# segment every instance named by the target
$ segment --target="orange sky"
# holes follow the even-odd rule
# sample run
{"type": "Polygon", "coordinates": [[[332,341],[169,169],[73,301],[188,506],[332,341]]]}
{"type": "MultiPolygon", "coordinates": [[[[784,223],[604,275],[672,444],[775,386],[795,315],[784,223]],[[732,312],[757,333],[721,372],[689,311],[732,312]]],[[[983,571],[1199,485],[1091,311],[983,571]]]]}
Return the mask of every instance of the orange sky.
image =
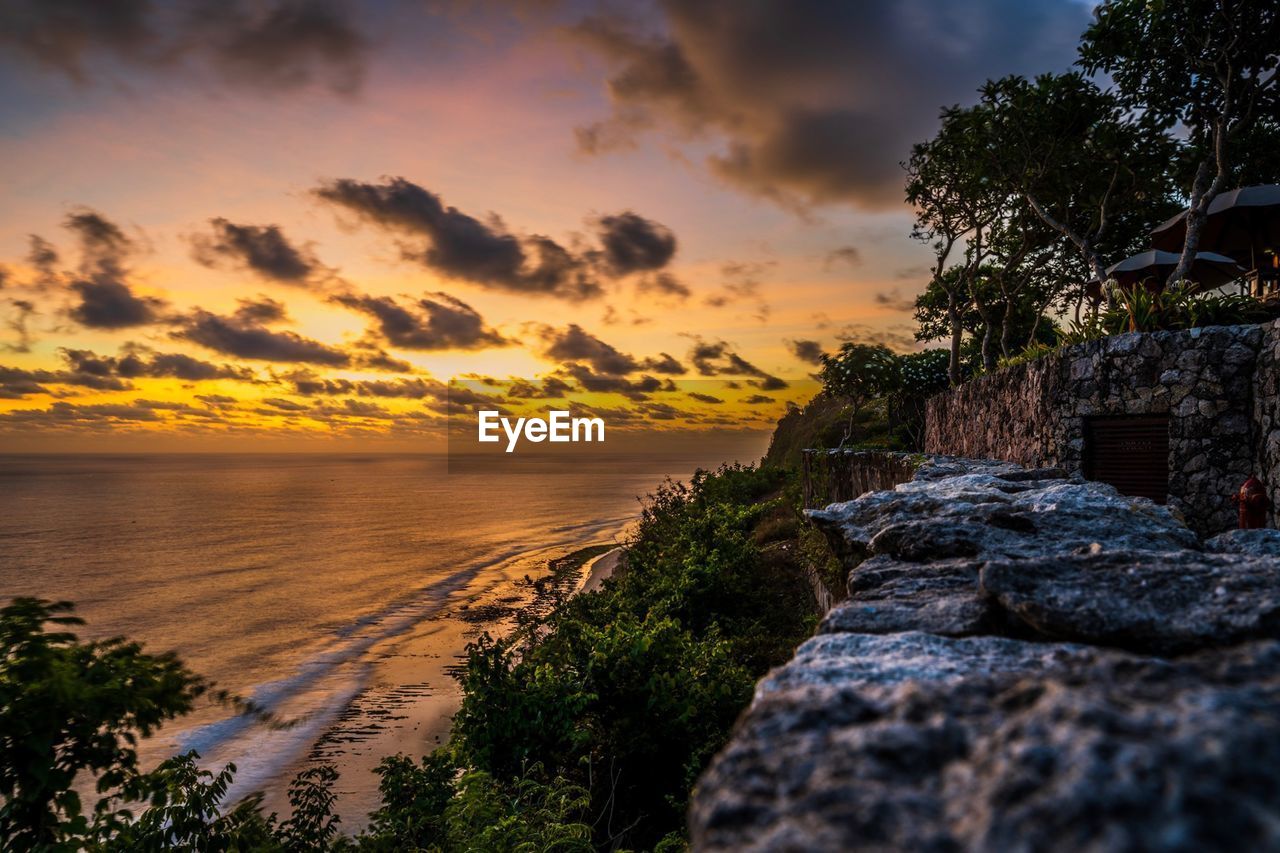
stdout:
{"type": "MultiPolygon", "coordinates": [[[[664,405],[696,413],[684,426],[725,429],[736,419],[766,427],[787,402],[812,395],[813,352],[851,338],[911,347],[909,300],[923,288],[930,251],[909,241],[910,212],[893,200],[892,164],[906,155],[872,139],[846,155],[882,164],[871,178],[840,162],[825,171],[780,149],[778,119],[801,109],[868,109],[839,81],[862,72],[840,65],[826,87],[822,68],[793,70],[779,57],[779,92],[758,92],[712,43],[677,3],[640,6],[605,27],[607,6],[548,3],[533,14],[498,3],[315,5],[331,18],[296,21],[251,14],[192,26],[170,11],[106,31],[44,19],[38,3],[13,13],[38,39],[0,42],[0,155],[5,203],[0,209],[0,449],[11,450],[431,449],[438,434],[439,388],[455,376],[555,378],[581,389],[580,377],[625,389],[592,401],[640,412],[636,429],[670,429],[664,405]],[[551,238],[565,283],[544,286],[537,237],[551,238]],[[657,73],[672,44],[681,49],[684,89],[657,73]],[[390,198],[388,178],[401,178],[413,196],[390,198]],[[360,200],[331,191],[342,179],[361,189],[360,200]],[[709,387],[725,399],[714,405],[688,397],[709,387]],[[410,329],[377,314],[390,305],[410,329]]],[[[930,92],[904,132],[927,126],[950,91],[930,92]]],[[[1074,40],[1070,26],[1037,18],[1024,26],[1057,27],[1074,40]]],[[[823,45],[839,64],[855,46],[823,45]]]]}

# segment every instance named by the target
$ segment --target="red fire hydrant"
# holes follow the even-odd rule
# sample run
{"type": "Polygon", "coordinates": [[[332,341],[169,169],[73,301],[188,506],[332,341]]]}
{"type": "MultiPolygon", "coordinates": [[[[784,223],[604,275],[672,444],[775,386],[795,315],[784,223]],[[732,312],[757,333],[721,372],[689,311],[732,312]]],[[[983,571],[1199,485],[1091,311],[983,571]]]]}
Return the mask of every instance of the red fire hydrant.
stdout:
{"type": "Polygon", "coordinates": [[[1238,493],[1232,496],[1232,502],[1238,505],[1239,519],[1239,528],[1244,529],[1265,528],[1267,511],[1272,503],[1267,497],[1264,485],[1252,474],[1241,487],[1238,493]]]}

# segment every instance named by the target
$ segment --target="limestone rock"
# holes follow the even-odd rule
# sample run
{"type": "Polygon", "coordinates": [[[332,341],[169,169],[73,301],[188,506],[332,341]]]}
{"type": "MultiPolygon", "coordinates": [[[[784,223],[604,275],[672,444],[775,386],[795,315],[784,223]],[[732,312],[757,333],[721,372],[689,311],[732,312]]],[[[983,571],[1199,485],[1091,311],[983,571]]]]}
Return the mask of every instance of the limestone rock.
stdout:
{"type": "Polygon", "coordinates": [[[1215,536],[1204,543],[1205,550],[1216,553],[1229,554],[1244,554],[1260,556],[1280,557],[1280,530],[1272,529],[1236,529],[1215,536]]]}
{"type": "Polygon", "coordinates": [[[1000,606],[1045,636],[1161,654],[1174,654],[1256,638],[1280,636],[1280,562],[1273,558],[1180,551],[1161,554],[1126,551],[1106,551],[1036,559],[989,562],[981,571],[981,590],[995,599],[1000,606]]]}
{"type": "Polygon", "coordinates": [[[820,633],[844,632],[885,633],[915,630],[950,636],[995,633],[1002,616],[989,599],[979,594],[978,580],[981,563],[970,560],[946,560],[926,564],[908,563],[886,557],[874,557],[853,570],[849,577],[849,598],[838,604],[827,614],[819,628],[820,633]]]}
{"type": "Polygon", "coordinates": [[[1008,851],[1280,849],[1280,822],[1275,821],[1275,795],[1280,783],[1280,645],[1270,641],[1172,662],[1068,644],[1027,642],[989,637],[955,639],[908,632],[889,636],[825,635],[803,645],[794,660],[761,684],[754,704],[695,790],[690,821],[694,849],[704,851],[1008,851]]]}

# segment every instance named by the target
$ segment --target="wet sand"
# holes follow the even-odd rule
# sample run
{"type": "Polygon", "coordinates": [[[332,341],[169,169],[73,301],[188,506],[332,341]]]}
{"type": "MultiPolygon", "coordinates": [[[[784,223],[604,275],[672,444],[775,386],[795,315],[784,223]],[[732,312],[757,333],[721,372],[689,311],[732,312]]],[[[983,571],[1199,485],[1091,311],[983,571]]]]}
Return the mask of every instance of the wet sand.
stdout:
{"type": "Polygon", "coordinates": [[[602,545],[547,548],[507,562],[453,593],[440,611],[389,643],[370,652],[367,685],[326,728],[305,758],[287,770],[266,798],[265,807],[285,813],[288,808],[284,791],[291,776],[315,762],[332,762],[341,774],[334,788],[343,831],[350,834],[360,831],[379,802],[375,769],[382,757],[403,753],[416,757],[430,752],[448,740],[452,717],[461,703],[461,691],[452,674],[465,658],[463,649],[484,632],[501,637],[516,628],[519,614],[548,608],[556,595],[597,588],[615,568],[622,549],[602,545]]]}

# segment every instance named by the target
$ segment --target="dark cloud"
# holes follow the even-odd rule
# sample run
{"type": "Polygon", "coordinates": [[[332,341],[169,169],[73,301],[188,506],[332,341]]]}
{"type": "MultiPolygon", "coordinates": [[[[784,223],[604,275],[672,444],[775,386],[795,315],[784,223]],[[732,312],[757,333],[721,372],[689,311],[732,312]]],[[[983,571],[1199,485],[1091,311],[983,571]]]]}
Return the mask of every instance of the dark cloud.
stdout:
{"type": "Polygon", "coordinates": [[[731,375],[755,377],[747,381],[749,384],[762,390],[778,390],[788,387],[785,381],[769,374],[736,353],[729,344],[723,341],[707,341],[695,338],[695,343],[690,353],[690,359],[698,373],[704,376],[731,375]]]}
{"type": "Polygon", "coordinates": [[[235,315],[225,316],[198,309],[179,319],[179,328],[170,334],[176,339],[190,341],[214,351],[240,358],[281,362],[309,363],[337,367],[350,366],[352,357],[342,350],[299,335],[291,331],[280,331],[269,329],[253,316],[253,309],[242,308],[235,315]]]}
{"type": "Polygon", "coordinates": [[[33,302],[25,299],[11,299],[7,301],[12,311],[11,316],[5,320],[5,325],[15,336],[16,342],[3,345],[3,349],[10,352],[21,353],[26,353],[30,351],[33,340],[29,325],[30,318],[38,313],[33,302]]]}
{"type": "Polygon", "coordinates": [[[710,404],[722,404],[724,401],[720,398],[716,397],[712,395],[699,392],[690,391],[686,394],[691,398],[698,401],[710,404]]]}
{"type": "MultiPolygon", "coordinates": [[[[67,215],[64,226],[79,238],[80,262],[78,273],[68,283],[69,290],[76,294],[80,300],[68,310],[71,318],[88,328],[113,329],[134,327],[157,322],[166,304],[162,299],[136,295],[127,279],[126,262],[136,247],[120,227],[95,211],[82,209],[67,215]]],[[[33,239],[32,252],[43,252],[52,247],[37,245],[33,239]]],[[[46,268],[57,260],[55,253],[46,268]]]]}
{"type": "Polygon", "coordinates": [[[822,363],[823,348],[820,342],[813,340],[797,339],[785,341],[790,352],[798,359],[807,363],[816,365],[822,363]]]}
{"type": "Polygon", "coordinates": [[[36,409],[16,410],[0,414],[0,422],[18,425],[63,424],[83,422],[152,422],[162,420],[153,407],[146,405],[112,404],[73,404],[58,400],[43,410],[36,409]]]}
{"type": "Polygon", "coordinates": [[[895,311],[906,312],[914,312],[916,305],[915,297],[910,296],[904,297],[899,295],[899,289],[895,288],[889,292],[877,292],[874,296],[874,300],[877,305],[883,306],[895,311]]]}
{"type": "Polygon", "coordinates": [[[347,179],[331,181],[314,190],[318,197],[357,215],[362,220],[401,235],[425,240],[425,245],[402,246],[403,257],[449,277],[493,289],[533,295],[548,295],[574,300],[594,298],[603,293],[594,278],[591,263],[541,234],[521,238],[508,232],[495,216],[484,222],[453,207],[446,207],[437,195],[403,178],[388,178],[378,185],[347,179]]]}
{"type": "Polygon", "coordinates": [[[671,296],[681,300],[687,299],[691,294],[690,288],[674,276],[666,272],[660,272],[640,279],[638,286],[639,291],[643,293],[652,292],[667,296],[671,296]]]}
{"type": "Polygon", "coordinates": [[[407,361],[395,358],[380,348],[364,342],[357,345],[352,351],[354,365],[372,370],[397,373],[411,373],[415,371],[413,365],[407,361]]]}
{"type": "Polygon", "coordinates": [[[912,351],[918,347],[914,335],[914,328],[906,324],[897,324],[887,327],[881,327],[858,323],[844,325],[834,336],[842,342],[853,342],[884,345],[895,351],[903,352],[912,351]]]}
{"type": "Polygon", "coordinates": [[[64,348],[59,350],[72,374],[128,379],[143,378],[174,378],[191,382],[221,379],[230,379],[242,381],[255,381],[254,372],[246,368],[204,361],[182,353],[160,353],[127,345],[125,353],[120,356],[102,356],[90,351],[64,348]]]}
{"type": "Polygon", "coordinates": [[[766,376],[761,379],[749,380],[749,384],[764,391],[771,391],[782,390],[789,387],[787,382],[776,376],[766,376]]]}
{"type": "Polygon", "coordinates": [[[585,331],[576,324],[570,324],[567,328],[558,330],[548,327],[543,330],[542,335],[545,346],[543,353],[548,358],[565,361],[584,361],[589,363],[595,371],[602,374],[621,375],[633,372],[640,368],[640,364],[633,356],[621,352],[611,345],[585,331]]]}
{"type": "Polygon", "coordinates": [[[406,306],[389,297],[380,297],[351,293],[336,295],[330,300],[376,319],[378,335],[392,346],[418,350],[476,349],[506,345],[510,343],[496,331],[485,324],[480,314],[469,305],[446,293],[430,293],[406,306]]]}
{"type": "Polygon", "coordinates": [[[50,285],[56,281],[57,273],[57,266],[60,261],[60,256],[53,244],[38,235],[33,234],[29,236],[29,247],[26,261],[37,271],[37,284],[43,286],[50,285]]]}
{"type": "Polygon", "coordinates": [[[657,357],[647,358],[642,364],[642,368],[661,374],[674,375],[684,375],[688,369],[680,362],[672,356],[664,352],[657,357]]]}
{"type": "Polygon", "coordinates": [[[61,73],[84,85],[95,81],[106,66],[101,59],[166,73],[185,65],[206,66],[225,82],[257,90],[278,91],[318,84],[347,95],[360,88],[370,44],[347,14],[355,9],[330,0],[276,0],[272,2],[229,0],[159,4],[140,0],[9,0],[0,6],[0,49],[61,73]]]}
{"type": "Polygon", "coordinates": [[[50,371],[42,370],[28,370],[0,365],[0,399],[21,399],[27,396],[36,394],[49,393],[43,384],[56,381],[56,375],[50,371]]]}
{"type": "Polygon", "coordinates": [[[677,248],[676,237],[667,227],[630,211],[613,215],[600,217],[598,235],[603,248],[603,257],[607,268],[614,276],[623,276],[638,272],[655,271],[663,268],[672,260],[677,248]]]}
{"type": "Polygon", "coordinates": [[[863,261],[861,252],[856,246],[847,245],[829,251],[824,260],[824,268],[829,269],[838,264],[846,264],[850,266],[859,266],[863,261]]]}
{"type": "Polygon", "coordinates": [[[912,144],[931,134],[941,105],[974,100],[976,87],[989,77],[1056,70],[1074,62],[1078,37],[1090,19],[1087,3],[1033,3],[1022,0],[984,0],[963,4],[859,3],[834,4],[820,0],[744,4],[735,0],[662,0],[663,22],[645,29],[616,18],[592,17],[572,30],[577,39],[606,58],[612,68],[607,84],[614,115],[578,131],[579,147],[591,153],[634,145],[637,136],[657,127],[685,136],[723,140],[723,148],[709,158],[709,168],[732,186],[791,206],[848,201],[867,208],[896,207],[902,200],[901,162],[912,144]]]}
{"type": "Polygon", "coordinates": [[[762,404],[769,404],[775,402],[774,398],[764,395],[758,394],[754,394],[744,398],[744,403],[753,405],[762,404]]]}
{"type": "Polygon", "coordinates": [[[671,380],[664,380],[646,374],[634,380],[619,376],[592,372],[591,367],[581,364],[566,364],[562,369],[565,374],[572,377],[585,391],[596,393],[617,393],[634,400],[646,400],[649,394],[659,391],[674,391],[675,387],[671,380]]]}
{"type": "Polygon", "coordinates": [[[157,321],[165,303],[160,299],[135,295],[127,283],[111,280],[81,280],[72,281],[70,287],[79,297],[79,304],[72,307],[69,313],[72,318],[85,327],[105,329],[119,329],[149,324],[157,321]]]}
{"type": "Polygon", "coordinates": [[[443,400],[447,398],[448,387],[438,381],[419,378],[403,378],[390,381],[374,380],[353,380],[324,378],[310,371],[300,370],[285,377],[292,382],[297,393],[304,396],[337,396],[354,395],[366,397],[443,400]]]}
{"type": "Polygon", "coordinates": [[[290,242],[277,225],[243,225],[232,223],[223,217],[209,220],[213,233],[197,235],[192,238],[193,257],[204,266],[216,267],[228,264],[238,269],[246,270],[271,281],[298,286],[306,286],[312,284],[317,273],[326,272],[308,249],[297,246],[290,242]]]}
{"type": "Polygon", "coordinates": [[[563,398],[574,390],[573,385],[556,377],[548,377],[538,382],[530,382],[522,380],[512,381],[505,389],[505,394],[508,399],[532,399],[563,398]]]}
{"type": "Polygon", "coordinates": [[[767,262],[730,262],[722,265],[721,272],[724,279],[721,290],[704,298],[706,304],[713,307],[720,307],[744,301],[755,303],[754,316],[762,322],[766,321],[772,309],[761,295],[761,277],[767,270],[776,265],[774,261],[767,262]]]}

